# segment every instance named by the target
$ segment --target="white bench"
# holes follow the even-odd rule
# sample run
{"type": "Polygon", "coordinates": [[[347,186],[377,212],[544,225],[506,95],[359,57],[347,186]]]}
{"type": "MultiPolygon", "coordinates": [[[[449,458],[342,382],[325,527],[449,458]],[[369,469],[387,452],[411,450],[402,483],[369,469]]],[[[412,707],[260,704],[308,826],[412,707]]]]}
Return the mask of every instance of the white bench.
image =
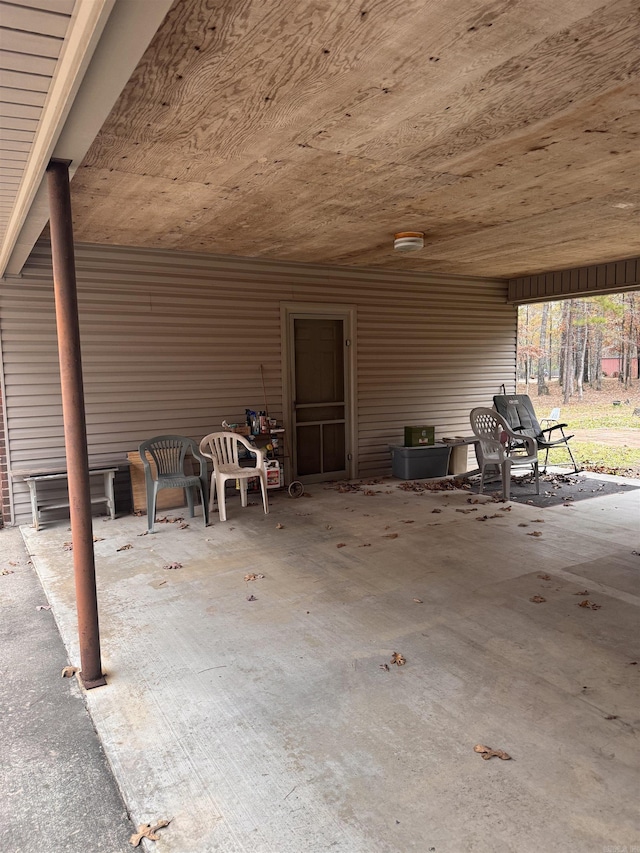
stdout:
{"type": "MultiPolygon", "coordinates": [[[[33,474],[22,477],[29,487],[33,520],[33,525],[36,530],[40,530],[41,515],[43,511],[53,510],[70,506],[70,500],[48,499],[38,494],[38,486],[43,483],[59,480],[67,480],[67,471],[58,471],[51,473],[33,474]]],[[[103,480],[103,492],[91,498],[91,504],[106,503],[111,519],[115,518],[114,480],[118,468],[98,468],[89,470],[89,478],[101,476],[103,480]]]]}

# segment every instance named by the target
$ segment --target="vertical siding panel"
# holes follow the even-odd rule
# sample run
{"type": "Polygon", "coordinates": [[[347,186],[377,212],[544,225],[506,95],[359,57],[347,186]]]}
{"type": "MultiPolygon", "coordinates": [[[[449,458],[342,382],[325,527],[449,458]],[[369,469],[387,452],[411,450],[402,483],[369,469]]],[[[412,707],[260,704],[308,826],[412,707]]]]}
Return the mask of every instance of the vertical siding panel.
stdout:
{"type": "MultiPolygon", "coordinates": [[[[401,441],[404,423],[435,423],[438,437],[469,433],[468,414],[472,406],[489,404],[503,382],[509,391],[514,388],[517,308],[506,301],[506,281],[258,261],[182,253],[77,245],[76,257],[89,449],[92,460],[124,463],[128,451],[153,434],[178,431],[198,439],[227,420],[243,420],[245,407],[264,409],[260,369],[263,364],[270,414],[282,418],[280,303],[290,301],[355,305],[357,313],[357,458],[360,476],[390,474],[389,444],[401,441]]],[[[49,247],[43,242],[35,248],[20,280],[2,282],[0,289],[0,326],[5,364],[7,432],[13,470],[63,463],[64,450],[49,247]]],[[[17,522],[30,519],[27,491],[21,482],[13,484],[17,522]]]]}

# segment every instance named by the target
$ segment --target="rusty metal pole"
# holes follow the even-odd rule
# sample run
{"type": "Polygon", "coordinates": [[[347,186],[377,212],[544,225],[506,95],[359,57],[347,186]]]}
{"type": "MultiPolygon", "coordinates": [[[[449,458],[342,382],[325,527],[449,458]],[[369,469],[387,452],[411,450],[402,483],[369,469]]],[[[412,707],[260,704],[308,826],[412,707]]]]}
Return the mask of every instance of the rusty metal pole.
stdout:
{"type": "Polygon", "coordinates": [[[101,664],[89,472],[79,327],[68,162],[53,159],[47,168],[54,288],[68,482],[81,667],[80,678],[85,688],[89,689],[106,684],[101,664]]]}

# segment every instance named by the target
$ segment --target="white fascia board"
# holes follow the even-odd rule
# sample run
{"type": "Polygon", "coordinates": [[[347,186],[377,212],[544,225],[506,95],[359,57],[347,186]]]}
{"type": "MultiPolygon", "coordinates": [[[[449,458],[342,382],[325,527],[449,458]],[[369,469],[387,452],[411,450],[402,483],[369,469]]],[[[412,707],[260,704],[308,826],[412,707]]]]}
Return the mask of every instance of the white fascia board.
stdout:
{"type": "MultiPolygon", "coordinates": [[[[94,13],[95,24],[92,36],[85,34],[86,44],[82,62],[76,61],[75,86],[67,85],[67,109],[58,110],[58,122],[36,163],[29,162],[30,180],[23,182],[0,258],[0,275],[19,275],[49,217],[49,211],[45,172],[51,157],[69,161],[70,177],[76,171],[171,6],[172,0],[77,0],[78,18],[81,8],[86,8],[84,14],[94,13]]],[[[70,32],[68,51],[72,49],[70,32]]],[[[64,72],[60,62],[60,75],[64,72]]]]}

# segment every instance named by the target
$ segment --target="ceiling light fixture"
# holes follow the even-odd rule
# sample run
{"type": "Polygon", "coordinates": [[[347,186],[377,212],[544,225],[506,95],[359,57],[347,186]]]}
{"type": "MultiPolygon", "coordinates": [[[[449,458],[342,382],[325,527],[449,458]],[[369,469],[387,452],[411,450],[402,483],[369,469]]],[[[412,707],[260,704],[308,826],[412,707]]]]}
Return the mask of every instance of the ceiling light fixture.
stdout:
{"type": "Polygon", "coordinates": [[[401,252],[412,252],[421,250],[424,246],[424,233],[422,232],[406,231],[408,232],[399,232],[394,235],[394,250],[401,252]]]}

